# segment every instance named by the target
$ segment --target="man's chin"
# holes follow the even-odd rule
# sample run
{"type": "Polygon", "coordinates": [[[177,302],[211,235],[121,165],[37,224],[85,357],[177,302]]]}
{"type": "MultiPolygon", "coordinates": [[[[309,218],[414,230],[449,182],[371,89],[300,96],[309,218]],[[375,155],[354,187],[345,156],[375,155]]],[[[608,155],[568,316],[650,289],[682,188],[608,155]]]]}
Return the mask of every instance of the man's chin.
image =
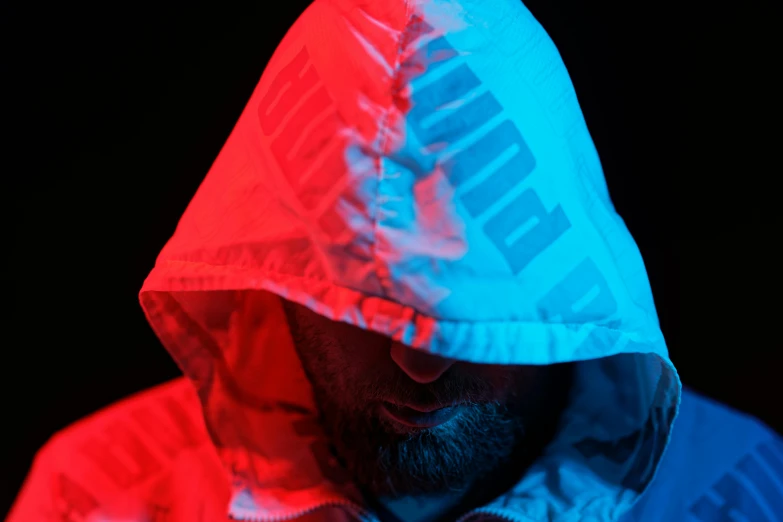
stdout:
{"type": "Polygon", "coordinates": [[[521,420],[502,415],[494,407],[472,407],[436,426],[426,427],[413,426],[374,414],[361,423],[334,427],[333,433],[341,434],[335,445],[342,460],[359,485],[371,494],[381,497],[393,497],[465,491],[478,479],[495,469],[510,455],[523,436],[521,420]]]}

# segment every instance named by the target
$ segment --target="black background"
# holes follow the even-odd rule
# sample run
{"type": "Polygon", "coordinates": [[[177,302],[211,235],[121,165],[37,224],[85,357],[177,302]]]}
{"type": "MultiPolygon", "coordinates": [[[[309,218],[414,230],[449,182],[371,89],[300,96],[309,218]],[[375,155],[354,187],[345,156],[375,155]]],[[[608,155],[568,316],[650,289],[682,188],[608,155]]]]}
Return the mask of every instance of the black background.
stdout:
{"type": "MultiPolygon", "coordinates": [[[[111,7],[5,8],[4,22],[11,24],[5,76],[18,91],[5,104],[14,114],[10,156],[19,160],[3,177],[10,180],[9,207],[14,238],[5,279],[14,285],[13,316],[3,348],[4,402],[1,507],[10,505],[36,451],[56,430],[130,393],[174,377],[179,372],[146,323],[136,298],[142,282],[243,108],[274,49],[307,2],[294,0],[282,3],[143,8],[111,3],[111,7]]],[[[684,120],[671,115],[686,82],[674,71],[672,26],[635,2],[618,12],[618,2],[537,0],[526,3],[556,42],[570,73],[589,127],[601,157],[612,198],[637,241],[646,262],[664,334],[684,382],[706,394],[759,417],[783,432],[783,415],[774,394],[779,393],[780,345],[752,321],[756,313],[731,293],[743,284],[724,246],[738,237],[701,234],[700,197],[681,205],[683,182],[689,175],[680,155],[687,139],[684,120]]]]}

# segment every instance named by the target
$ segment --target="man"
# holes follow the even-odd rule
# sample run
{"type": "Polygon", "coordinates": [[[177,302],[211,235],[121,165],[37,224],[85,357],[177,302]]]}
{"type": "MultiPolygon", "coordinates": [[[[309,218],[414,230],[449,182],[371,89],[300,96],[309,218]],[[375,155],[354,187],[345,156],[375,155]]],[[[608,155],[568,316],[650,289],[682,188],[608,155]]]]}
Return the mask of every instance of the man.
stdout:
{"type": "Polygon", "coordinates": [[[641,256],[610,201],[599,162],[566,71],[552,42],[524,6],[513,0],[396,0],[390,1],[316,0],[292,27],[274,55],[233,132],[145,282],[139,297],[149,322],[186,377],[133,397],[54,436],[39,454],[9,521],[382,521],[667,521],[780,520],[783,450],[781,439],[760,423],[683,390],[661,335],[641,256]]]}

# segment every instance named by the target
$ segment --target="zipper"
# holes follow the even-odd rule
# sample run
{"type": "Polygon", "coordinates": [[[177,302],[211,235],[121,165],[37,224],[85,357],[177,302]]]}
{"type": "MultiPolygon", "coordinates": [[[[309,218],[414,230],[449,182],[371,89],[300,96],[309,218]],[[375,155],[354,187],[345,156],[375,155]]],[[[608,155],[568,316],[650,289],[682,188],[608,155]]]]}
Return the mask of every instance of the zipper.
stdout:
{"type": "Polygon", "coordinates": [[[293,520],[311,513],[323,508],[329,508],[340,507],[345,509],[356,518],[364,522],[379,522],[379,520],[366,510],[360,506],[354,503],[342,500],[329,501],[294,512],[286,514],[273,516],[265,516],[241,515],[229,513],[230,518],[233,520],[253,522],[280,522],[293,520]]]}
{"type": "Polygon", "coordinates": [[[458,522],[468,522],[473,516],[485,514],[493,516],[500,520],[504,521],[513,522],[526,522],[521,519],[512,517],[495,509],[491,508],[480,508],[467,513],[455,521],[458,522]]]}
{"type": "MultiPolygon", "coordinates": [[[[242,516],[229,513],[230,517],[234,520],[250,522],[281,522],[293,520],[311,513],[323,508],[329,508],[340,507],[345,509],[357,519],[363,522],[380,522],[378,519],[365,509],[354,503],[341,500],[330,501],[287,514],[270,517],[271,516],[242,516]]],[[[480,508],[467,513],[458,519],[456,522],[468,522],[474,516],[485,514],[491,515],[502,521],[515,522],[526,522],[520,519],[511,517],[492,508],[480,508]]]]}
{"type": "MultiPolygon", "coordinates": [[[[346,500],[332,500],[313,506],[290,513],[276,516],[256,516],[250,515],[246,516],[229,513],[230,518],[233,520],[251,522],[281,522],[290,521],[309,514],[323,508],[343,508],[356,518],[362,522],[380,522],[380,520],[369,511],[357,504],[346,500]]],[[[513,522],[530,522],[530,519],[523,520],[523,519],[511,516],[495,508],[479,508],[469,512],[460,517],[456,522],[469,522],[473,517],[484,514],[493,516],[502,521],[513,522]]]]}

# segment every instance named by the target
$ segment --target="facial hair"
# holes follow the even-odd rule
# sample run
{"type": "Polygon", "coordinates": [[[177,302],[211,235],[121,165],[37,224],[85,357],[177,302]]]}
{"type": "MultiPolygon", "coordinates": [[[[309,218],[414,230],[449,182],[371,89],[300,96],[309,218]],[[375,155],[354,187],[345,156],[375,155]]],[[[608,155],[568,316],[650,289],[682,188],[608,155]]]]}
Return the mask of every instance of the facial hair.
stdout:
{"type": "Polygon", "coordinates": [[[508,407],[497,402],[465,405],[458,416],[441,425],[426,429],[406,429],[368,411],[360,415],[344,411],[325,399],[318,400],[323,416],[323,425],[333,444],[335,453],[360,486],[375,496],[395,498],[400,496],[466,492],[472,485],[500,466],[508,458],[523,439],[524,423],[522,418],[510,412],[508,407]]]}
{"type": "Polygon", "coordinates": [[[380,497],[457,492],[463,492],[510,457],[524,439],[524,412],[517,404],[512,389],[516,377],[513,371],[507,372],[499,382],[459,373],[450,369],[437,381],[426,385],[416,384],[398,370],[391,376],[369,376],[361,381],[352,380],[348,391],[340,373],[345,370],[344,361],[335,360],[334,354],[339,352],[327,346],[330,340],[296,327],[293,332],[303,366],[312,385],[323,428],[330,439],[335,456],[365,491],[380,497]],[[441,425],[426,429],[409,428],[385,419],[377,413],[382,401],[392,399],[400,402],[449,405],[458,400],[462,406],[460,414],[441,425]]]}

